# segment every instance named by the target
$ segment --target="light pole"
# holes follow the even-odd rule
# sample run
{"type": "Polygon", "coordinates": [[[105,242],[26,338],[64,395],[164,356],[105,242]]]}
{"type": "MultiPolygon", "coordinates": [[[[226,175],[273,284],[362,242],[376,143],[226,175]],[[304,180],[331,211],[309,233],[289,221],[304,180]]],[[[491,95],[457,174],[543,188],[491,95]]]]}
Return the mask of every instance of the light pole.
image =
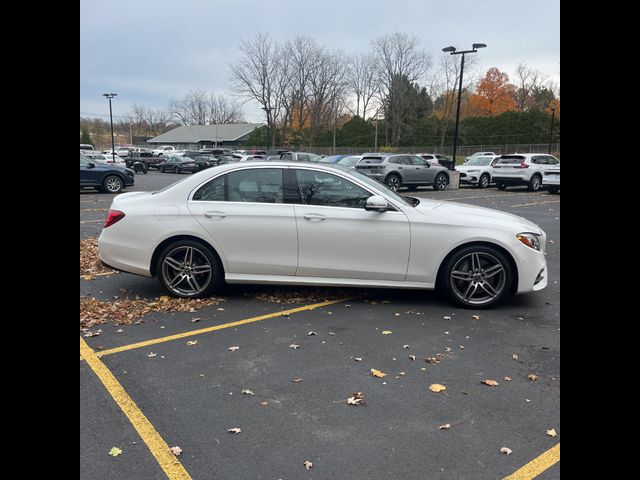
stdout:
{"type": "Polygon", "coordinates": [[[269,115],[270,109],[267,107],[262,107],[262,110],[264,110],[266,114],[267,119],[266,132],[266,148],[265,155],[269,148],[270,143],[269,138],[269,115]]]}
{"type": "Polygon", "coordinates": [[[111,99],[118,95],[115,93],[106,93],[102,95],[107,98],[108,98],[109,102],[110,118],[111,136],[112,150],[112,160],[115,164],[115,153],[114,136],[113,127],[112,112],[112,108],[111,99]]]}
{"type": "Polygon", "coordinates": [[[457,107],[455,129],[453,147],[453,160],[450,166],[450,170],[455,170],[458,137],[459,125],[459,120],[461,104],[461,99],[463,76],[465,53],[476,53],[478,48],[485,48],[487,44],[477,43],[472,44],[472,50],[460,51],[456,51],[456,48],[452,46],[446,47],[441,50],[452,55],[462,54],[459,85],[458,92],[457,107]]]}
{"type": "Polygon", "coordinates": [[[552,143],[553,132],[554,128],[554,123],[555,109],[553,106],[551,109],[552,113],[551,126],[550,130],[549,143],[549,148],[548,152],[550,156],[551,155],[552,143]]]}

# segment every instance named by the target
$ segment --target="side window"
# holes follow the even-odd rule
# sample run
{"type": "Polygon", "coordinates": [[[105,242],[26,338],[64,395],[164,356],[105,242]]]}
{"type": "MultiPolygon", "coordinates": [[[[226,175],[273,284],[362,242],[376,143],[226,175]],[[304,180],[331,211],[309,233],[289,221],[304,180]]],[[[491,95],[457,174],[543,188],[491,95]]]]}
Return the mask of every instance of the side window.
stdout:
{"type": "MultiPolygon", "coordinates": [[[[408,158],[412,165],[423,166],[427,164],[427,160],[417,156],[410,156],[408,158]]],[[[428,156],[427,158],[433,158],[432,156],[428,156]]]]}
{"type": "Polygon", "coordinates": [[[387,162],[387,163],[394,164],[406,164],[405,157],[403,156],[394,156],[389,158],[387,162]]]}
{"type": "Polygon", "coordinates": [[[281,155],[281,160],[292,160],[292,154],[290,153],[285,153],[281,155]]]}
{"type": "Polygon", "coordinates": [[[552,156],[548,156],[547,159],[549,165],[556,165],[560,163],[559,160],[552,156]]]}
{"type": "Polygon", "coordinates": [[[250,169],[229,173],[227,176],[227,201],[240,202],[275,203],[283,203],[283,178],[281,169],[250,169]]]}
{"type": "Polygon", "coordinates": [[[204,185],[199,188],[194,195],[193,198],[194,201],[224,201],[225,199],[224,187],[226,175],[222,175],[210,181],[204,185]]]}
{"type": "Polygon", "coordinates": [[[303,153],[299,153],[297,158],[299,162],[300,161],[305,161],[305,162],[310,160],[309,155],[303,153]]]}
{"type": "Polygon", "coordinates": [[[306,170],[295,170],[298,185],[300,192],[302,204],[338,207],[353,208],[364,208],[366,201],[371,195],[369,192],[347,180],[332,174],[321,172],[306,170]]]}

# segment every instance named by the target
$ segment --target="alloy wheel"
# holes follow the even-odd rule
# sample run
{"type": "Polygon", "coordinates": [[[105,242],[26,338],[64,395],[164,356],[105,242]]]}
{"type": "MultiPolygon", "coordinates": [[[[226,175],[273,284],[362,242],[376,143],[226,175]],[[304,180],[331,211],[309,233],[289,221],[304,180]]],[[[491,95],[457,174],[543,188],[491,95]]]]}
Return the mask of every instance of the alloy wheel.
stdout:
{"type": "Polygon", "coordinates": [[[175,294],[181,297],[193,297],[198,295],[204,291],[209,285],[213,277],[213,267],[204,252],[197,248],[192,246],[178,246],[170,251],[164,258],[162,264],[162,274],[167,288],[175,294]]]}
{"type": "Polygon", "coordinates": [[[387,178],[386,183],[389,188],[393,191],[397,191],[398,190],[400,186],[400,182],[399,178],[395,175],[391,175],[391,176],[387,178]]]}
{"type": "Polygon", "coordinates": [[[496,257],[488,252],[471,252],[459,259],[453,267],[450,274],[450,281],[453,293],[462,302],[468,305],[481,306],[491,303],[498,298],[506,287],[507,275],[504,264],[496,257]]]}

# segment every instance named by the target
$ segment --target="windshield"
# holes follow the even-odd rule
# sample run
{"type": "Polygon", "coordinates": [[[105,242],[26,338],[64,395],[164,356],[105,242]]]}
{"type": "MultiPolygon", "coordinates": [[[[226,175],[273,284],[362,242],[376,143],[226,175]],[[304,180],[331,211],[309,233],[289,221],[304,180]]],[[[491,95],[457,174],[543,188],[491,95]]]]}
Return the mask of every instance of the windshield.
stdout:
{"type": "Polygon", "coordinates": [[[465,164],[466,165],[472,165],[485,166],[490,165],[491,162],[493,157],[477,156],[479,157],[473,157],[468,160],[465,164]]]}
{"type": "Polygon", "coordinates": [[[340,155],[331,155],[333,156],[328,156],[322,157],[319,161],[319,163],[328,163],[326,164],[334,163],[336,160],[337,159],[341,157],[340,155]]]}
{"type": "Polygon", "coordinates": [[[336,164],[335,167],[354,176],[363,182],[378,189],[383,191],[386,195],[390,197],[394,200],[406,206],[413,206],[418,205],[404,197],[389,189],[387,185],[357,171],[345,168],[336,164]]]}

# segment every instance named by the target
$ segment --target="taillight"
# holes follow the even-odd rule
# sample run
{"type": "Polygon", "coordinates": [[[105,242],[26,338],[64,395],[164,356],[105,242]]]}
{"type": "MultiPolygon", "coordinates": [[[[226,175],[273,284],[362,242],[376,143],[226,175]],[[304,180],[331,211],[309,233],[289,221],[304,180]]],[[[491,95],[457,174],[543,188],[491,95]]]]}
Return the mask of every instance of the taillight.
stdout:
{"type": "Polygon", "coordinates": [[[527,164],[523,161],[524,162],[520,163],[519,167],[516,168],[519,168],[523,169],[525,168],[529,168],[529,165],[527,164]]]}
{"type": "Polygon", "coordinates": [[[116,223],[120,220],[125,217],[125,213],[120,211],[114,210],[110,210],[107,217],[104,225],[103,228],[106,228],[116,223]]]}

